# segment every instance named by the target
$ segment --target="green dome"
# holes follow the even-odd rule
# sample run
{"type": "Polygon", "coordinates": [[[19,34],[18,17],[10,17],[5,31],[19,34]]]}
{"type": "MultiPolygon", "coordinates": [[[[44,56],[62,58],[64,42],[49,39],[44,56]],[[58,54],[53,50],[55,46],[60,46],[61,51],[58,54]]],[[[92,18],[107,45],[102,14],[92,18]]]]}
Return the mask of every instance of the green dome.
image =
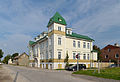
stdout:
{"type": "Polygon", "coordinates": [[[53,23],[58,23],[63,25],[67,25],[65,20],[57,11],[54,16],[51,18],[50,19],[47,26],[48,27],[53,23]]]}

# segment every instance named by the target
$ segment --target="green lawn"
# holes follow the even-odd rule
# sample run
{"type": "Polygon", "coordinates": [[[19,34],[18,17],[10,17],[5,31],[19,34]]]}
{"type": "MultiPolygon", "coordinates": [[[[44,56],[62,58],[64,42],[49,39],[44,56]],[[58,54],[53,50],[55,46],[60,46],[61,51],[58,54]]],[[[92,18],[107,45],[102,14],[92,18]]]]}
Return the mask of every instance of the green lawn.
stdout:
{"type": "Polygon", "coordinates": [[[108,68],[104,69],[101,69],[100,75],[96,69],[96,71],[92,70],[82,70],[75,72],[72,73],[75,74],[80,74],[93,76],[105,78],[111,79],[120,80],[120,68],[108,68]]]}

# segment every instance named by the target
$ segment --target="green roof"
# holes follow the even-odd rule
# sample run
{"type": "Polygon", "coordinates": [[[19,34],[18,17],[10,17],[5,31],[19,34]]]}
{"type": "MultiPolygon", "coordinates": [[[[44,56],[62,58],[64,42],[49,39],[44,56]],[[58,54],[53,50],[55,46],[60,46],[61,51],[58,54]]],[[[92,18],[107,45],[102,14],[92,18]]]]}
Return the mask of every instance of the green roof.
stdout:
{"type": "Polygon", "coordinates": [[[68,36],[81,39],[90,40],[94,41],[94,40],[87,36],[82,35],[78,34],[72,32],[72,34],[66,34],[66,36],[68,36]]]}
{"type": "Polygon", "coordinates": [[[36,42],[33,41],[29,41],[29,45],[32,45],[36,42]]]}
{"type": "Polygon", "coordinates": [[[65,20],[57,11],[54,16],[51,18],[50,19],[47,26],[48,28],[52,23],[56,22],[55,23],[63,24],[61,25],[67,25],[65,20]]]}

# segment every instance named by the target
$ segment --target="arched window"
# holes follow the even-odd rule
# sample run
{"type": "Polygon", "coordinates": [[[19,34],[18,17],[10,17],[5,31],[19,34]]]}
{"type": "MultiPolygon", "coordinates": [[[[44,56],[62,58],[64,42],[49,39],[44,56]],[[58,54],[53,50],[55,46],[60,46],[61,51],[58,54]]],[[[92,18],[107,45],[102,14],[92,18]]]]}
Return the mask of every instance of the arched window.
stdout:
{"type": "Polygon", "coordinates": [[[115,54],[115,58],[119,58],[119,54],[115,54]]]}
{"type": "Polygon", "coordinates": [[[106,60],[108,57],[108,55],[105,55],[106,60]]]}
{"type": "Polygon", "coordinates": [[[86,60],[86,54],[83,54],[83,59],[86,60]]]}

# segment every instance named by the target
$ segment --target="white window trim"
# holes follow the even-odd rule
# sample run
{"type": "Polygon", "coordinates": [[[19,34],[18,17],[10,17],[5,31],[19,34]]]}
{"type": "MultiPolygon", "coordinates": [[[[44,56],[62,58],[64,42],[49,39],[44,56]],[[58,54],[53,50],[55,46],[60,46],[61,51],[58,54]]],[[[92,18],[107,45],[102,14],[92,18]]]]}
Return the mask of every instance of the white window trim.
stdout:
{"type": "Polygon", "coordinates": [[[86,48],[86,42],[83,42],[83,48],[86,48]]]}
{"type": "Polygon", "coordinates": [[[58,45],[61,45],[62,44],[61,41],[62,38],[60,37],[58,37],[58,45]]]}
{"type": "Polygon", "coordinates": [[[74,52],[72,53],[73,57],[73,60],[77,59],[76,58],[76,52],[74,52]],[[75,53],[75,54],[74,55],[74,53],[75,53]]]}
{"type": "Polygon", "coordinates": [[[105,59],[108,59],[110,57],[107,55],[105,55],[105,59]],[[106,57],[107,56],[109,57],[106,57]]]}
{"type": "Polygon", "coordinates": [[[78,48],[80,48],[80,41],[78,41],[78,48]]]}
{"type": "Polygon", "coordinates": [[[73,47],[76,47],[76,42],[77,41],[73,40],[73,47]]]}
{"type": "Polygon", "coordinates": [[[119,57],[119,55],[118,53],[118,57],[116,56],[117,54],[115,54],[115,58],[120,58],[119,57]]]}

